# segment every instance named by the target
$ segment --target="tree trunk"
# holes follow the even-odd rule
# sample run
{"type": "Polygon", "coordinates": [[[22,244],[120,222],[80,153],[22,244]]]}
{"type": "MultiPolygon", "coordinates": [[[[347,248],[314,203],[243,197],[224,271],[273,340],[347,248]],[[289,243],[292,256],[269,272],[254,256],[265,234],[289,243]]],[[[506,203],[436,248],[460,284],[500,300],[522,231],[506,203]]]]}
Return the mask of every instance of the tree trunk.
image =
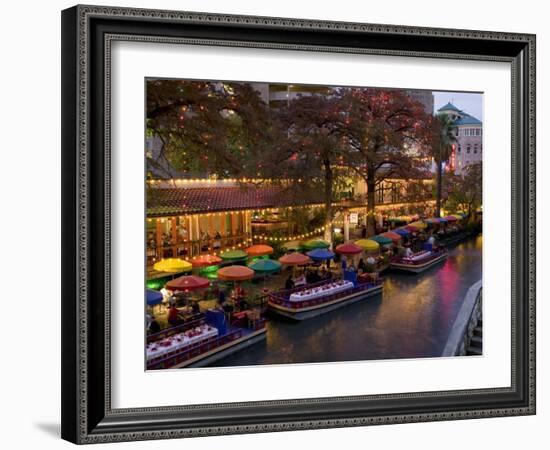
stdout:
{"type": "Polygon", "coordinates": [[[365,180],[367,185],[367,236],[372,236],[376,234],[375,219],[375,189],[376,185],[375,180],[375,172],[372,168],[367,168],[367,179],[365,180]]]}
{"type": "Polygon", "coordinates": [[[326,159],[323,162],[325,173],[324,199],[326,215],[325,223],[324,238],[327,242],[332,243],[332,230],[333,210],[332,206],[333,194],[333,184],[334,178],[330,160],[326,159]]]}

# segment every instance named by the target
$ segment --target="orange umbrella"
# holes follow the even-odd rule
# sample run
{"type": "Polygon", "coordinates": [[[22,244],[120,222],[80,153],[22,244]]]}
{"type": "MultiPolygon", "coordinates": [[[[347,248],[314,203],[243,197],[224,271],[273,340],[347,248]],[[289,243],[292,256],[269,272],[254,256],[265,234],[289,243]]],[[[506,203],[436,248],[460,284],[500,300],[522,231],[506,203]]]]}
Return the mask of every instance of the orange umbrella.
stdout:
{"type": "Polygon", "coordinates": [[[303,254],[295,252],[293,253],[287,254],[279,258],[279,262],[280,262],[285,265],[295,266],[298,265],[303,265],[307,264],[311,262],[311,259],[307,256],[303,254]]]}
{"type": "Polygon", "coordinates": [[[222,262],[222,259],[215,255],[201,255],[191,260],[192,265],[195,267],[205,267],[209,266],[216,265],[222,262]]]}
{"type": "Polygon", "coordinates": [[[389,232],[382,233],[382,236],[388,237],[390,239],[395,242],[399,242],[401,239],[401,235],[400,235],[397,233],[391,231],[387,231],[389,232]]]}
{"type": "Polygon", "coordinates": [[[187,276],[182,276],[170,281],[166,285],[166,289],[173,291],[180,291],[187,292],[196,290],[208,287],[210,285],[210,281],[208,279],[192,275],[187,276]]]}
{"type": "Polygon", "coordinates": [[[256,244],[258,245],[253,245],[245,250],[249,256],[253,257],[256,256],[261,256],[270,254],[274,252],[274,250],[271,246],[262,244],[256,244]]]}
{"type": "Polygon", "coordinates": [[[240,281],[249,280],[254,277],[254,271],[248,267],[237,265],[232,265],[234,266],[229,266],[219,269],[217,274],[219,279],[227,281],[240,281]]]}

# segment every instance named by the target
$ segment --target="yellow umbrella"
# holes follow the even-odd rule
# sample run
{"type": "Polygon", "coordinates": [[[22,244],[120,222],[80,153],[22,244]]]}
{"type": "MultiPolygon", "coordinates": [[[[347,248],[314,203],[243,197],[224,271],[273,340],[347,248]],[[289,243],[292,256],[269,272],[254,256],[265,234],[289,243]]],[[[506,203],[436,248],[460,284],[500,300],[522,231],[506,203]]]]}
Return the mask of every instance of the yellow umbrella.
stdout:
{"type": "Polygon", "coordinates": [[[154,269],[157,271],[174,273],[192,271],[192,264],[184,260],[177,258],[168,258],[160,261],[154,264],[154,269]]]}
{"type": "Polygon", "coordinates": [[[457,214],[452,214],[452,216],[456,218],[458,220],[462,220],[463,218],[463,217],[457,214]]]}
{"type": "Polygon", "coordinates": [[[357,241],[354,243],[363,249],[363,250],[367,251],[371,251],[378,250],[379,248],[379,243],[375,241],[368,239],[362,239],[357,241]]]}
{"type": "Polygon", "coordinates": [[[421,221],[417,221],[410,224],[410,225],[420,229],[424,229],[427,228],[427,224],[421,221]]]}

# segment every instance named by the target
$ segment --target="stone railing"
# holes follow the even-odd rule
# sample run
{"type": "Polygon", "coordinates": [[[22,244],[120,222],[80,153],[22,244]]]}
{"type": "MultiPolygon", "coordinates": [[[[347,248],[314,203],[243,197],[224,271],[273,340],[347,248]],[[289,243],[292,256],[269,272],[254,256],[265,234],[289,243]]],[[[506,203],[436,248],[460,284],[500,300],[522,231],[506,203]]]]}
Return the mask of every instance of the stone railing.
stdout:
{"type": "Polygon", "coordinates": [[[455,321],[445,347],[441,356],[464,356],[468,347],[474,330],[482,314],[482,281],[480,280],[471,286],[467,292],[463,303],[455,321]]]}

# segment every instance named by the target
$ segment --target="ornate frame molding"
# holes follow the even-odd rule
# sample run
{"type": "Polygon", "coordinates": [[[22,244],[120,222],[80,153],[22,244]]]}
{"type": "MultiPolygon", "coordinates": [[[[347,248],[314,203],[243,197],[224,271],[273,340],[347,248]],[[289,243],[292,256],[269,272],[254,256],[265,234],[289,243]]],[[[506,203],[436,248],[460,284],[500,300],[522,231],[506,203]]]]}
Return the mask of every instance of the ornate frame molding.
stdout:
{"type": "Polygon", "coordinates": [[[523,34],[293,19],[90,6],[77,6],[63,12],[63,189],[64,246],[63,251],[63,392],[62,433],[64,438],[79,443],[90,443],[322,428],[535,414],[535,35],[523,34]],[[178,43],[407,56],[509,62],[512,66],[512,143],[513,163],[512,260],[512,386],[508,388],[290,400],[209,405],[112,410],[110,399],[110,82],[111,43],[118,40],[163,43],[178,43]],[[174,29],[190,26],[214,34],[236,27],[260,38],[254,40],[205,37],[179,37],[120,31],[128,22],[137,27],[155,23],[174,29]],[[285,31],[307,41],[313,31],[336,34],[333,44],[349,35],[371,37],[377,44],[371,47],[312,43],[262,41],[261,31],[267,31],[270,36],[285,31]],[[204,424],[211,410],[241,411],[245,409],[277,409],[279,419],[227,423],[220,420],[204,426],[183,417],[191,412],[199,416],[204,424]],[[410,406],[401,413],[381,414],[376,412],[353,414],[352,410],[333,417],[331,405],[360,401],[366,404],[394,400],[410,406]],[[505,406],[485,402],[481,406],[422,409],[423,401],[437,403],[437,398],[454,398],[466,403],[480,395],[495,399],[499,395],[514,396],[505,406]],[[384,48],[384,42],[391,38],[398,38],[403,41],[423,38],[429,43],[428,48],[384,48]],[[315,405],[317,418],[301,419],[288,415],[286,421],[281,410],[289,406],[310,409],[315,405]],[[459,42],[460,51],[450,53],[442,51],[437,44],[442,39],[459,42]],[[100,85],[104,91],[100,99],[104,123],[98,128],[95,102],[100,85]],[[104,147],[100,161],[92,151],[92,142],[104,147]],[[172,425],[166,420],[169,414],[182,416],[181,422],[172,425]],[[101,356],[105,358],[102,370],[92,371],[101,356]],[[99,241],[95,231],[101,223],[105,230],[99,241]],[[92,401],[101,385],[101,403],[92,401]],[[101,293],[93,281],[100,278],[103,272],[101,293]],[[477,50],[484,43],[495,52],[477,50]],[[103,383],[94,381],[99,372],[104,375],[103,383]],[[98,253],[92,246],[92,241],[103,246],[98,253]],[[97,355],[97,344],[102,342],[102,351],[97,355]],[[95,299],[103,299],[103,304],[91,303],[95,299]],[[100,219],[96,216],[101,209],[105,214],[100,219]],[[472,50],[463,49],[466,41],[472,50]],[[327,416],[321,417],[324,406],[327,416]]]}

